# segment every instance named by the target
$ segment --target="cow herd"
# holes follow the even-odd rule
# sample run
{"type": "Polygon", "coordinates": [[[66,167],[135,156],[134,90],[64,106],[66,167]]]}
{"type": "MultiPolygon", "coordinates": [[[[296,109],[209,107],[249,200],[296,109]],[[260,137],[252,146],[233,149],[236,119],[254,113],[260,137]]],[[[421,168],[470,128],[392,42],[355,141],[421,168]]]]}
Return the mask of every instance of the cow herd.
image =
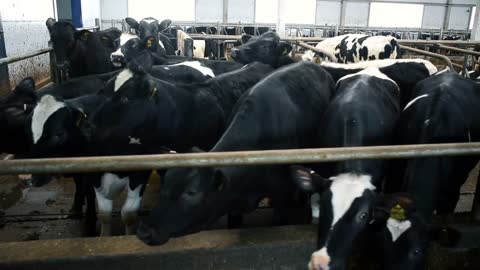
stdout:
{"type": "MultiPolygon", "coordinates": [[[[128,17],[127,22],[135,33],[123,33],[115,29],[93,32],[76,30],[70,23],[48,19],[46,23],[53,45],[58,67],[70,75],[68,80],[35,91],[35,83],[30,77],[21,81],[12,93],[0,99],[0,151],[23,157],[53,157],[94,156],[285,149],[464,142],[480,141],[480,86],[475,82],[447,69],[439,72],[430,62],[420,59],[401,59],[395,38],[348,35],[325,40],[316,46],[335,56],[338,63],[301,61],[296,63],[289,55],[293,47],[272,31],[253,37],[245,35],[231,52],[232,62],[199,58],[189,59],[175,55],[176,46],[169,39],[171,21],[146,18],[140,22],[128,17]]],[[[378,250],[376,261],[385,269],[424,269],[426,248],[431,240],[441,239],[447,244],[454,244],[460,234],[446,224],[432,225],[432,215],[451,215],[459,198],[459,190],[469,172],[479,160],[477,156],[417,158],[397,160],[353,160],[328,163],[172,169],[158,171],[162,181],[158,204],[148,215],[137,222],[137,216],[151,171],[132,171],[72,174],[77,188],[72,208],[73,212],[81,213],[86,205],[87,234],[94,235],[97,217],[101,225],[100,236],[111,235],[112,200],[126,188],[127,195],[120,214],[127,234],[135,233],[145,243],[153,245],[163,244],[171,238],[206,229],[221,217],[227,214],[241,226],[241,214],[255,210],[262,199],[269,198],[274,210],[273,225],[290,224],[286,209],[305,195],[309,197],[312,219],[318,222],[318,249],[312,255],[307,267],[318,270],[346,269],[348,258],[354,250],[361,252],[378,250]]],[[[43,186],[53,176],[33,175],[32,185],[43,186]]],[[[322,57],[307,51],[304,61],[322,57]]]]}

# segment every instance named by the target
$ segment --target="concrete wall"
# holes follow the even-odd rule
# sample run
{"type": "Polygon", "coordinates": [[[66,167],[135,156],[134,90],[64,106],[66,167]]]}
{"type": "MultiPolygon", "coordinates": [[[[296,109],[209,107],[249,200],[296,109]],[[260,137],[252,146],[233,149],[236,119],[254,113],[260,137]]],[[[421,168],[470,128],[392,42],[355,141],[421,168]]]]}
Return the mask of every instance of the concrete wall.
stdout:
{"type": "MultiPolygon", "coordinates": [[[[4,31],[6,52],[8,56],[20,55],[28,52],[48,47],[49,34],[44,22],[49,17],[54,17],[54,13],[52,0],[0,0],[0,9],[2,17],[4,31]]],[[[43,80],[49,77],[49,58],[47,54],[39,56],[8,65],[10,81],[12,89],[20,80],[26,77],[31,76],[38,82],[43,80]]]]}

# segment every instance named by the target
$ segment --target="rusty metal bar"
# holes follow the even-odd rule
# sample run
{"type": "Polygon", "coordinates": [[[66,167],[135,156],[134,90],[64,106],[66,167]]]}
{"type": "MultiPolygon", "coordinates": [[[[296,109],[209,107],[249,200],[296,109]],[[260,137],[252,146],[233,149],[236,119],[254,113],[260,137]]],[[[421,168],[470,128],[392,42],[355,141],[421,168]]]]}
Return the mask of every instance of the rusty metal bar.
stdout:
{"type": "Polygon", "coordinates": [[[337,61],[337,60],[334,56],[334,55],[328,52],[315,47],[303,42],[299,41],[296,44],[305,48],[313,51],[319,53],[321,53],[328,57],[330,60],[331,61],[336,63],[337,61]]]}
{"type": "Polygon", "coordinates": [[[451,60],[446,56],[423,50],[406,46],[402,45],[399,45],[400,48],[405,50],[414,52],[420,54],[436,58],[440,59],[446,62],[448,67],[452,70],[453,70],[453,66],[451,60]]]}
{"type": "Polygon", "coordinates": [[[465,54],[476,56],[480,56],[480,52],[463,49],[450,46],[448,46],[441,44],[436,44],[435,46],[439,48],[445,49],[453,51],[458,52],[465,54]]]}
{"type": "MultiPolygon", "coordinates": [[[[404,40],[400,39],[396,41],[402,45],[428,45],[443,44],[467,46],[471,46],[480,45],[480,41],[469,41],[447,40],[404,40]]],[[[241,39],[241,35],[213,35],[193,34],[189,34],[193,39],[202,40],[208,39],[217,40],[237,40],[241,39]]],[[[315,37],[287,37],[280,39],[284,41],[295,42],[319,42],[324,40],[327,38],[315,37]]]]}
{"type": "Polygon", "coordinates": [[[120,171],[143,170],[180,167],[202,167],[225,166],[254,165],[279,164],[310,163],[360,159],[391,159],[432,156],[459,155],[467,155],[480,154],[480,143],[455,143],[453,144],[437,144],[415,145],[358,147],[303,149],[254,151],[196,153],[186,154],[171,154],[124,156],[90,157],[38,159],[12,160],[0,161],[0,174],[52,173],[90,172],[101,171],[120,171]]]}
{"type": "Polygon", "coordinates": [[[13,56],[0,59],[0,66],[3,65],[9,64],[23,60],[30,58],[47,53],[53,51],[53,48],[48,47],[50,48],[46,48],[31,52],[21,55],[13,56]]]}

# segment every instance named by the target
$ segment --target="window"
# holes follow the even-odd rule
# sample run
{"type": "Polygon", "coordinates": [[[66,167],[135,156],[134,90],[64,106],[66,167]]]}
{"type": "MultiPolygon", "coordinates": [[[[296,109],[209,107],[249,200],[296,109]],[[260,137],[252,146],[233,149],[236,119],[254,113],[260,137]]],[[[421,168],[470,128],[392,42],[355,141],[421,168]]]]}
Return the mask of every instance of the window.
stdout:
{"type": "Polygon", "coordinates": [[[372,2],[370,7],[370,11],[369,26],[374,27],[403,27],[420,28],[422,23],[423,12],[424,6],[419,4],[408,4],[386,3],[372,2]]]}
{"type": "Polygon", "coordinates": [[[286,23],[297,24],[315,24],[316,0],[296,0],[294,1],[284,1],[286,6],[285,9],[286,11],[284,15],[286,23]]]}
{"type": "Polygon", "coordinates": [[[148,0],[136,0],[134,1],[128,1],[128,16],[132,17],[138,20],[140,20],[146,17],[153,17],[161,21],[165,19],[170,19],[176,21],[195,21],[195,0],[178,0],[170,1],[148,0]]]}
{"type": "Polygon", "coordinates": [[[255,22],[258,23],[276,23],[277,21],[278,7],[278,0],[256,0],[255,7],[255,22]]]}
{"type": "Polygon", "coordinates": [[[469,29],[473,29],[473,26],[476,14],[476,7],[474,6],[473,8],[472,6],[470,18],[469,29]]]}

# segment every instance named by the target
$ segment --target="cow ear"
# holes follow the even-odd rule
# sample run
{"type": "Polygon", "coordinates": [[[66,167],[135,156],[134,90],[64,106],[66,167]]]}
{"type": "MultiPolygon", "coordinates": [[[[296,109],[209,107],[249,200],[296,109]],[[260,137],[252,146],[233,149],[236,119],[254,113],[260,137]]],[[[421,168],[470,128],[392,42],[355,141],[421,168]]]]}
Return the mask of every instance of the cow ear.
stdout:
{"type": "Polygon", "coordinates": [[[46,22],[47,29],[48,29],[50,33],[51,31],[52,30],[55,23],[56,23],[55,19],[51,18],[48,18],[46,22]]]}
{"type": "Polygon", "coordinates": [[[125,20],[126,22],[130,27],[131,28],[136,30],[137,28],[138,30],[139,24],[134,18],[128,17],[125,20]]]}
{"type": "Polygon", "coordinates": [[[81,31],[77,31],[75,34],[76,39],[80,39],[80,40],[84,41],[88,40],[89,36],[93,33],[88,30],[79,30],[81,31]]]}
{"type": "Polygon", "coordinates": [[[443,246],[449,247],[453,247],[458,244],[459,241],[460,243],[461,237],[461,233],[457,229],[449,227],[445,227],[436,225],[429,225],[429,231],[432,238],[432,240],[436,241],[439,244],[443,246]]]}
{"type": "Polygon", "coordinates": [[[283,56],[287,55],[291,51],[293,47],[287,42],[283,42],[283,41],[279,43],[278,48],[279,55],[283,56]]]}
{"type": "Polygon", "coordinates": [[[171,25],[172,21],[173,20],[167,19],[164,20],[160,23],[158,27],[159,31],[161,31],[167,28],[171,25]]]}
{"type": "Polygon", "coordinates": [[[254,37],[252,35],[244,34],[243,36],[242,34],[241,40],[242,44],[243,44],[247,43],[250,39],[250,38],[254,37]]]}
{"type": "Polygon", "coordinates": [[[313,172],[309,169],[301,166],[293,165],[290,168],[290,174],[299,188],[304,191],[309,192],[321,192],[325,189],[330,186],[331,180],[324,178],[317,174],[313,172]]]}
{"type": "Polygon", "coordinates": [[[224,173],[220,170],[216,170],[214,174],[214,188],[218,191],[220,191],[224,190],[225,186],[227,185],[228,179],[224,173]]]}

